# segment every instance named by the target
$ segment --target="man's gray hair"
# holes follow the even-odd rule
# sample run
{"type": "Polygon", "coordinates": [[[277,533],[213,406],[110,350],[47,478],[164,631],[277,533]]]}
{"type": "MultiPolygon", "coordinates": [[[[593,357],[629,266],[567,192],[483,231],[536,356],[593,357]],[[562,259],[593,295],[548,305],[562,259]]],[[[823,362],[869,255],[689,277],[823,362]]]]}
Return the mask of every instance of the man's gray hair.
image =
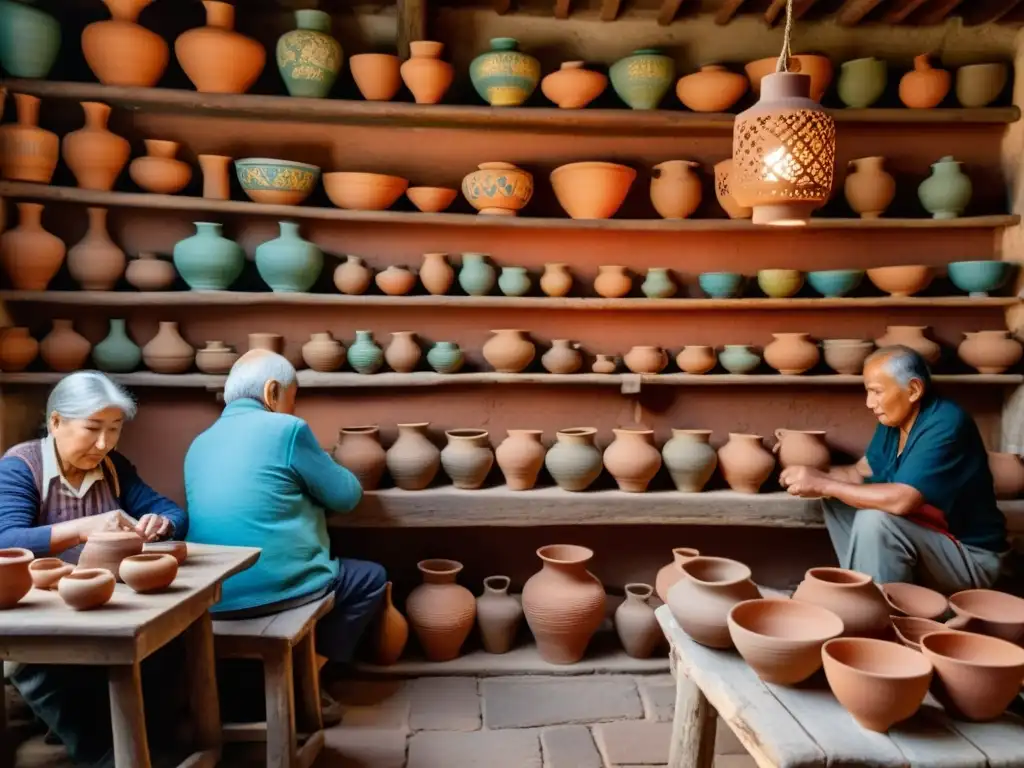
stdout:
{"type": "Polygon", "coordinates": [[[901,345],[893,345],[880,348],[866,358],[865,365],[875,361],[881,361],[884,369],[897,383],[901,388],[906,389],[912,380],[916,379],[920,381],[926,394],[931,390],[932,386],[930,370],[926,361],[917,351],[909,347],[901,345]]]}
{"type": "Polygon", "coordinates": [[[288,388],[297,382],[296,370],[288,360],[279,354],[269,352],[251,357],[242,356],[232,367],[225,384],[224,399],[225,404],[242,399],[253,399],[262,403],[266,382],[275,381],[283,388],[288,388]]]}
{"type": "Polygon", "coordinates": [[[61,379],[51,392],[46,402],[46,418],[48,431],[51,417],[55,413],[65,419],[85,419],[102,410],[113,407],[119,409],[127,421],[135,417],[137,409],[136,402],[127,390],[99,371],[81,370],[70,374],[61,379]]]}

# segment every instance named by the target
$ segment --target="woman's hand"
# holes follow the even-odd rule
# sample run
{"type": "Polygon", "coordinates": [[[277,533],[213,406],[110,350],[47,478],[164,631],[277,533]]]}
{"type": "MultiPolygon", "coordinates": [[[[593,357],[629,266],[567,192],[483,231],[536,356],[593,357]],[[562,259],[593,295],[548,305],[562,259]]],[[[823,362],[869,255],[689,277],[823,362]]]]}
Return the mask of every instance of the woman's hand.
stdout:
{"type": "Polygon", "coordinates": [[[145,541],[150,542],[165,538],[171,534],[172,526],[171,521],[167,518],[163,516],[154,514],[146,514],[139,521],[133,530],[141,536],[145,541]]]}
{"type": "Polygon", "coordinates": [[[81,518],[73,522],[81,542],[85,542],[91,534],[100,532],[115,531],[135,531],[137,524],[135,520],[119,509],[100,514],[81,518]]]}

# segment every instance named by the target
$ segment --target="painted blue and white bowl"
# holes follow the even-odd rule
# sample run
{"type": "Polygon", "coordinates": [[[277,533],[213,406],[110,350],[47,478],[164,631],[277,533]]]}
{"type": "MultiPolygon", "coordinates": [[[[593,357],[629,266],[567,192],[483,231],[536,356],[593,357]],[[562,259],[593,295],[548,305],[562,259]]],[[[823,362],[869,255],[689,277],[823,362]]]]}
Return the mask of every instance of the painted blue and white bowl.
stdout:
{"type": "Polygon", "coordinates": [[[322,172],[318,166],[285,160],[262,158],[237,159],[234,164],[238,180],[246,194],[253,202],[282,205],[297,205],[303,202],[315,188],[322,172]]]}

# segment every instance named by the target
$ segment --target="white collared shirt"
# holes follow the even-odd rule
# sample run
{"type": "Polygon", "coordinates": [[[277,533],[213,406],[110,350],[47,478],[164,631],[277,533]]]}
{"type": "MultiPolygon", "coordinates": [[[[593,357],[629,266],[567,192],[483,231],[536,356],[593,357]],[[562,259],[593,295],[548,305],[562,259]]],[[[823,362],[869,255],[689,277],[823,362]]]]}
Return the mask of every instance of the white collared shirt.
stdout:
{"type": "Polygon", "coordinates": [[[79,487],[75,488],[66,478],[60,469],[55,442],[51,434],[42,440],[42,481],[41,485],[44,494],[48,494],[51,483],[56,477],[60,479],[60,492],[66,495],[82,499],[95,483],[105,481],[105,476],[101,465],[86,472],[79,487]]]}

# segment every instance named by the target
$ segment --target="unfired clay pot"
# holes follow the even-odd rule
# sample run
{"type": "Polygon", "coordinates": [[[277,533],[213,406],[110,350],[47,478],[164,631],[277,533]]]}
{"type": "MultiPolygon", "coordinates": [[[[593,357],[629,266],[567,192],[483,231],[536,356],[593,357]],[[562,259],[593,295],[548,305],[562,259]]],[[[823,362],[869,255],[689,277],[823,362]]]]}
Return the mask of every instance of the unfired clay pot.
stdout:
{"type": "Polygon", "coordinates": [[[548,297],[563,297],[569,294],[573,285],[573,278],[566,263],[547,263],[545,267],[539,282],[540,288],[548,297]]]}
{"type": "Polygon", "coordinates": [[[598,275],[594,281],[594,289],[597,294],[605,298],[620,298],[628,295],[632,287],[632,279],[624,266],[598,266],[598,275]]]}
{"type": "Polygon", "coordinates": [[[666,466],[678,491],[692,493],[702,491],[717,467],[717,453],[709,444],[711,430],[690,430],[672,428],[672,438],[663,446],[662,455],[666,466]]]}
{"type": "Polygon", "coordinates": [[[178,562],[176,558],[169,554],[157,553],[144,553],[125,558],[121,563],[119,571],[122,580],[134,591],[138,593],[147,593],[159,591],[168,588],[177,576],[178,562]]]}
{"type": "Polygon", "coordinates": [[[1010,331],[1004,330],[987,330],[989,331],[965,332],[965,340],[958,346],[958,357],[981,374],[1001,374],[1016,365],[1024,354],[1024,349],[1020,342],[1010,336],[1010,331]]]}
{"type": "Polygon", "coordinates": [[[0,235],[0,258],[13,287],[18,290],[44,291],[60,269],[67,248],[62,240],[44,229],[41,222],[43,206],[37,203],[18,202],[17,206],[19,218],[19,225],[0,235]]]}
{"type": "Polygon", "coordinates": [[[0,549],[0,609],[8,609],[14,607],[32,588],[33,580],[28,567],[35,557],[30,550],[19,548],[0,549]]]}
{"type": "Polygon", "coordinates": [[[630,657],[642,659],[649,658],[657,647],[664,641],[664,635],[656,618],[654,609],[647,603],[653,592],[651,585],[637,583],[624,585],[625,599],[616,609],[613,618],[615,628],[623,648],[630,657]]]}
{"type": "MultiPolygon", "coordinates": [[[[1011,499],[1019,497],[1024,491],[1024,463],[1018,455],[1010,453],[988,452],[989,464],[993,477],[996,496],[1000,499],[1011,499]]],[[[0,350],[4,342],[0,341],[0,350]]]]}
{"type": "Polygon", "coordinates": [[[602,583],[585,568],[593,556],[593,551],[585,547],[573,545],[549,545],[536,550],[543,563],[542,569],[526,582],[522,595],[523,607],[527,622],[537,642],[537,648],[542,658],[549,663],[570,664],[579,661],[583,656],[591,638],[604,619],[606,598],[602,583]]]}
{"type": "Polygon", "coordinates": [[[628,492],[641,493],[646,491],[649,484],[661,467],[662,459],[661,454],[655,446],[653,430],[641,429],[612,429],[615,437],[612,443],[604,450],[603,461],[606,468],[616,481],[620,490],[628,492]]]}
{"type": "Polygon", "coordinates": [[[57,590],[59,595],[68,607],[74,610],[89,610],[97,608],[108,603],[114,594],[115,584],[115,577],[109,570],[102,568],[90,568],[82,567],[81,563],[74,571],[61,579],[57,586],[57,590]]]}
{"type": "Polygon", "coordinates": [[[941,356],[941,349],[940,345],[924,336],[929,326],[887,326],[885,334],[874,341],[878,347],[894,345],[903,345],[915,350],[931,365],[937,363],[941,356]]]}
{"type": "Polygon", "coordinates": [[[849,166],[853,172],[848,172],[844,185],[844,193],[848,204],[853,211],[866,219],[879,218],[892,202],[896,191],[896,184],[894,178],[884,170],[884,157],[874,156],[851,160],[849,166]]]}
{"type": "Polygon", "coordinates": [[[377,490],[386,464],[385,452],[379,441],[379,428],[374,425],[345,427],[340,429],[338,439],[333,451],[333,457],[336,462],[350,471],[356,476],[363,490],[377,490]]]}
{"type": "Polygon", "coordinates": [[[158,333],[142,348],[143,360],[147,368],[157,373],[172,374],[179,374],[187,372],[192,366],[195,358],[195,349],[183,339],[179,332],[177,322],[160,321],[158,333]]]}
{"type": "Polygon", "coordinates": [[[400,65],[400,76],[418,104],[436,104],[440,102],[452,83],[454,72],[452,65],[440,58],[444,48],[443,43],[423,40],[409,42],[411,57],[400,65]]]}
{"type": "Polygon", "coordinates": [[[804,373],[814,367],[820,361],[820,354],[817,345],[810,341],[809,334],[805,333],[773,333],[774,340],[764,348],[763,355],[764,360],[781,374],[786,375],[796,375],[804,373]]]}
{"type": "Polygon", "coordinates": [[[401,373],[410,373],[415,370],[422,356],[422,351],[416,340],[416,334],[411,331],[399,331],[391,333],[392,339],[384,353],[384,359],[393,371],[401,373]]]}
{"type": "Polygon", "coordinates": [[[346,357],[345,347],[341,342],[336,340],[330,332],[318,332],[311,334],[310,340],[303,345],[301,351],[303,359],[308,367],[314,371],[327,372],[337,371],[344,365],[346,357]]]}
{"type": "Polygon", "coordinates": [[[668,358],[664,350],[655,346],[633,346],[623,358],[623,362],[632,373],[652,375],[660,373],[667,366],[668,358]]]}
{"type": "Polygon", "coordinates": [[[684,576],[669,589],[667,602],[674,617],[684,631],[696,642],[710,647],[726,649],[734,646],[729,633],[728,616],[733,606],[742,601],[761,598],[758,589],[751,579],[751,570],[741,562],[724,558],[699,556],[681,563],[680,568],[684,576]]]}
{"type": "Polygon", "coordinates": [[[83,368],[91,350],[91,345],[87,339],[75,331],[71,320],[65,319],[54,319],[50,333],[40,343],[40,355],[47,367],[54,371],[61,372],[71,372],[83,368]]]}
{"type": "Polygon", "coordinates": [[[428,422],[398,424],[398,438],[386,452],[386,467],[396,486],[404,490],[415,491],[424,489],[432,482],[440,466],[440,452],[427,436],[428,422]]]}
{"type": "Polygon", "coordinates": [[[944,631],[948,628],[943,624],[936,621],[914,617],[893,615],[890,619],[894,633],[901,642],[908,647],[920,652],[921,648],[920,643],[922,637],[927,634],[938,631],[944,631]]]}
{"type": "Polygon", "coordinates": [[[482,352],[484,358],[497,372],[506,373],[518,373],[526,369],[532,361],[536,353],[535,346],[526,336],[526,331],[515,329],[504,329],[491,331],[494,336],[483,345],[482,352]]]}
{"type": "Polygon", "coordinates": [[[423,258],[423,262],[420,268],[419,275],[420,281],[429,293],[435,295],[445,295],[451,286],[455,275],[454,270],[447,262],[445,253],[426,253],[423,258]]]}
{"type": "Polygon", "coordinates": [[[541,80],[541,89],[545,97],[563,109],[580,109],[590,103],[606,89],[608,82],[607,76],[602,73],[586,69],[583,61],[568,61],[561,64],[559,70],[550,73],[541,80]]]}
{"type": "Polygon", "coordinates": [[[127,557],[142,553],[143,539],[132,531],[107,531],[90,534],[78,560],[78,569],[105,569],[111,573],[120,581],[119,570],[121,562],[127,557]]]}
{"type": "Polygon", "coordinates": [[[523,609],[518,599],[507,593],[511,582],[508,576],[496,575],[483,579],[484,592],[476,600],[476,611],[482,643],[485,651],[494,654],[507,653],[513,646],[523,615],[523,609]]]}
{"type": "Polygon", "coordinates": [[[265,65],[266,51],[259,42],[234,31],[235,7],[219,0],[204,0],[208,25],[183,32],[175,41],[175,53],[184,71],[200,93],[245,93],[256,82],[265,65]]]}
{"type": "Polygon", "coordinates": [[[188,547],[186,541],[166,540],[146,543],[143,547],[143,553],[148,554],[165,554],[174,557],[179,566],[186,562],[188,555],[188,547]]]}
{"type": "Polygon", "coordinates": [[[933,108],[938,106],[948,94],[952,82],[950,73],[946,70],[933,68],[930,63],[928,54],[922,54],[914,57],[914,69],[902,76],[899,85],[899,99],[909,108],[933,108]]]}
{"type": "Polygon", "coordinates": [[[83,30],[81,38],[82,51],[87,63],[100,82],[105,85],[121,86],[152,87],[156,85],[165,71],[169,61],[169,47],[162,37],[136,23],[140,13],[153,0],[104,0],[113,18],[92,23],[83,30]]]}
{"type": "MultiPolygon", "coordinates": [[[[55,589],[60,579],[73,571],[75,566],[55,557],[34,559],[28,566],[32,585],[36,588],[44,590],[55,589]]],[[[9,565],[0,551],[0,602],[2,602],[4,588],[3,584],[6,576],[4,566],[9,565]]]]}
{"type": "Polygon", "coordinates": [[[394,605],[392,598],[392,582],[388,581],[386,585],[385,594],[380,618],[375,631],[374,654],[374,659],[377,664],[383,666],[390,666],[397,662],[405,648],[409,634],[409,626],[407,621],[394,605]]]}
{"type": "Polygon", "coordinates": [[[1024,650],[1020,646],[997,638],[966,632],[945,631],[926,635],[921,639],[921,652],[934,665],[935,673],[933,692],[952,717],[974,721],[986,721],[998,718],[1019,694],[1024,676],[1024,650]]]}
{"type": "Polygon", "coordinates": [[[3,126],[2,140],[3,146],[0,159],[4,178],[11,181],[26,181],[47,184],[51,182],[59,157],[59,141],[56,134],[38,126],[40,100],[35,96],[15,93],[14,98],[17,111],[17,122],[3,126]]]}
{"type": "Polygon", "coordinates": [[[206,341],[206,346],[196,351],[195,362],[197,369],[203,373],[221,375],[229,373],[231,368],[240,356],[234,348],[218,340],[206,341]]]}
{"type": "Polygon", "coordinates": [[[406,295],[415,287],[416,275],[406,268],[395,265],[391,265],[376,275],[374,280],[378,288],[386,295],[395,296],[406,295]]]}
{"type": "Polygon", "coordinates": [[[825,441],[826,431],[811,431],[780,429],[775,429],[775,436],[777,440],[775,451],[777,455],[779,464],[782,468],[793,466],[805,466],[827,472],[831,464],[831,453],[825,441]]]}
{"type": "Polygon", "coordinates": [[[175,158],[179,146],[178,142],[149,139],[144,141],[148,155],[132,160],[129,167],[129,175],[136,184],[145,191],[157,194],[176,194],[187,186],[192,176],[192,169],[188,164],[175,158]]]}
{"type": "Polygon", "coordinates": [[[462,646],[472,629],[476,613],[476,600],[469,590],[456,583],[457,574],[464,568],[457,560],[434,559],[418,562],[418,568],[423,575],[423,582],[410,593],[406,603],[406,613],[428,661],[448,661],[458,657],[462,646]]]}
{"type": "Polygon", "coordinates": [[[594,443],[597,429],[584,427],[560,430],[556,434],[556,443],[549,449],[545,458],[545,466],[559,488],[569,491],[582,491],[589,487],[600,475],[603,467],[602,456],[594,443]]]}
{"type": "Polygon", "coordinates": [[[676,363],[683,372],[695,375],[705,374],[713,370],[717,363],[717,355],[713,347],[702,345],[686,345],[676,357],[676,363]]]}
{"type": "Polygon", "coordinates": [[[39,342],[29,335],[29,328],[13,326],[4,329],[0,335],[0,370],[7,372],[19,372],[28,367],[36,358],[39,352],[39,342]]]}
{"type": "Polygon", "coordinates": [[[401,85],[400,70],[400,60],[394,54],[372,53],[363,53],[349,57],[349,66],[354,80],[360,92],[367,101],[389,101],[394,97],[401,85]]]}
{"type": "Polygon", "coordinates": [[[882,592],[891,609],[890,614],[935,620],[943,616],[949,610],[948,602],[945,596],[938,592],[916,584],[895,582],[881,585],[882,592]]]}
{"type": "Polygon", "coordinates": [[[958,592],[949,597],[949,604],[958,617],[970,620],[970,631],[992,636],[1018,644],[1024,643],[1024,600],[1017,596],[991,589],[974,589],[958,592]]]}
{"type": "Polygon", "coordinates": [[[591,369],[593,373],[607,374],[611,374],[616,372],[618,368],[618,359],[616,355],[602,354],[600,353],[595,355],[595,359],[591,369]]]}
{"type": "Polygon", "coordinates": [[[731,489],[743,493],[758,493],[761,487],[770,475],[775,465],[774,457],[763,446],[763,438],[758,435],[730,433],[728,442],[718,450],[718,463],[721,474],[731,489]]]}
{"type": "Polygon", "coordinates": [[[138,254],[138,258],[130,260],[125,271],[125,280],[140,291],[158,291],[168,289],[173,283],[176,275],[176,271],[172,263],[161,259],[154,253],[144,252],[138,254]]]}
{"type": "Polygon", "coordinates": [[[673,160],[660,163],[653,168],[650,190],[651,202],[660,216],[665,219],[685,219],[692,215],[700,205],[702,198],[702,185],[700,177],[696,171],[699,167],[698,163],[688,160],[673,160]]]}
{"type": "Polygon", "coordinates": [[[481,488],[494,463],[494,453],[490,445],[488,432],[480,429],[457,429],[445,431],[448,441],[440,456],[442,466],[456,488],[471,490],[481,488]]]}
{"type": "Polygon", "coordinates": [[[793,599],[814,604],[830,610],[841,618],[845,627],[844,636],[880,637],[888,630],[890,609],[881,591],[868,575],[847,569],[829,567],[809,568],[804,579],[793,594],[793,599]]]}
{"type": "Polygon", "coordinates": [[[335,285],[341,293],[352,295],[361,295],[367,290],[373,278],[373,274],[360,257],[350,255],[345,257],[345,261],[337,266],[333,274],[333,280],[335,285]]]}
{"type": "Polygon", "coordinates": [[[125,272],[126,262],[125,254],[110,238],[107,228],[107,208],[89,207],[87,211],[89,223],[85,237],[69,249],[67,255],[67,264],[70,275],[85,290],[108,291],[113,290],[117,282],[125,272]]]}
{"type": "Polygon", "coordinates": [[[528,490],[533,488],[544,462],[546,451],[541,439],[543,434],[541,430],[519,429],[509,429],[507,438],[496,448],[495,458],[505,478],[506,486],[511,490],[528,490]]]}
{"type": "Polygon", "coordinates": [[[229,170],[233,161],[229,156],[206,154],[198,154],[197,158],[203,178],[203,198],[210,199],[229,200],[231,196],[231,186],[229,170]]]}
{"type": "Polygon", "coordinates": [[[579,348],[579,344],[567,339],[557,339],[552,341],[552,347],[541,356],[541,363],[545,370],[552,374],[571,374],[577,372],[582,365],[583,360],[579,348]]]}
{"type": "Polygon", "coordinates": [[[824,362],[837,373],[847,375],[858,375],[862,373],[865,360],[874,350],[874,342],[857,339],[827,339],[822,341],[824,362]]]}
{"type": "Polygon", "coordinates": [[[673,585],[683,577],[681,565],[691,559],[700,555],[698,550],[691,548],[673,548],[673,560],[657,571],[655,582],[655,591],[659,599],[663,602],[667,602],[668,592],[673,585]]]}
{"type": "Polygon", "coordinates": [[[732,219],[744,219],[752,217],[752,208],[741,206],[731,194],[729,180],[733,162],[732,158],[728,158],[714,165],[716,198],[728,217],[732,219]]]}
{"type": "Polygon", "coordinates": [[[108,105],[97,102],[81,102],[85,115],[85,127],[64,136],[62,143],[62,157],[73,173],[80,188],[101,191],[111,191],[119,175],[127,163],[130,156],[130,146],[128,141],[108,130],[107,125],[111,110],[108,105]]]}

